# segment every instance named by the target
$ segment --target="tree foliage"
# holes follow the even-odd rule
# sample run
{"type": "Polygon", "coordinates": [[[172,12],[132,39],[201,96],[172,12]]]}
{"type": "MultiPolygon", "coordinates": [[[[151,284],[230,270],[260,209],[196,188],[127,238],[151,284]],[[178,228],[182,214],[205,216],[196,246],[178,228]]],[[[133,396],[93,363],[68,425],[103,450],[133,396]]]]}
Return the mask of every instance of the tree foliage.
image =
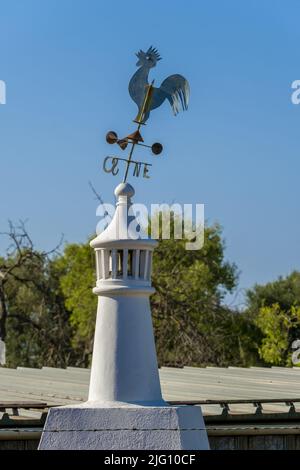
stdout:
{"type": "Polygon", "coordinates": [[[74,360],[74,353],[71,347],[71,326],[69,322],[69,313],[65,306],[65,300],[60,287],[60,273],[53,264],[51,257],[56,250],[49,252],[43,252],[36,250],[23,224],[17,227],[10,224],[10,229],[5,235],[9,240],[10,244],[5,256],[0,259],[0,338],[6,342],[7,358],[7,364],[12,367],[23,365],[34,367],[45,365],[65,367],[69,361],[74,360]]]}
{"type": "MultiPolygon", "coordinates": [[[[264,364],[291,365],[291,343],[300,337],[300,273],[296,272],[265,285],[256,285],[247,292],[247,308],[242,312],[226,306],[224,298],[237,287],[238,274],[236,266],[224,259],[224,245],[221,228],[217,225],[205,228],[205,244],[201,250],[189,251],[185,249],[185,240],[161,240],[154,253],[152,281],[156,291],[150,298],[159,365],[192,365],[196,366],[213,365],[224,366],[231,365],[244,366],[264,364]]],[[[23,225],[17,227],[11,226],[6,235],[10,242],[8,250],[0,259],[0,338],[6,342],[7,364],[12,367],[22,365],[31,367],[76,365],[85,367],[90,365],[98,297],[91,293],[95,283],[95,269],[94,254],[88,242],[81,244],[66,244],[62,249],[43,252],[36,249],[23,225]]]]}
{"type": "MultiPolygon", "coordinates": [[[[235,288],[237,281],[237,266],[224,261],[224,249],[220,227],[216,225],[206,229],[204,249],[196,251],[185,251],[185,240],[162,240],[154,252],[152,280],[157,292],[151,297],[151,304],[159,364],[183,365],[226,364],[245,364],[246,356],[243,346],[243,336],[246,336],[246,327],[243,317],[239,314],[231,311],[221,304],[224,296],[235,288]]],[[[70,321],[75,330],[72,342],[73,347],[84,351],[87,362],[91,357],[97,298],[91,293],[95,280],[93,253],[88,243],[80,245],[76,244],[68,245],[57,262],[62,273],[61,286],[67,307],[71,312],[70,321]]]]}
{"type": "Polygon", "coordinates": [[[185,247],[186,240],[162,240],[154,253],[153,262],[153,282],[156,292],[151,299],[158,358],[160,364],[182,365],[186,363],[192,364],[223,363],[226,359],[226,353],[222,345],[225,325],[232,321],[232,314],[221,305],[224,295],[235,288],[237,280],[237,271],[235,265],[224,261],[224,248],[222,240],[220,227],[216,226],[206,229],[204,246],[201,250],[187,251],[185,247]]]}
{"type": "Polygon", "coordinates": [[[74,332],[72,339],[72,345],[81,359],[81,364],[87,366],[89,365],[91,357],[97,307],[97,297],[91,292],[95,284],[95,269],[94,254],[88,243],[82,244],[72,244],[66,245],[63,254],[55,260],[55,265],[61,271],[60,284],[65,300],[65,306],[71,313],[69,319],[74,332]]]}
{"type": "Polygon", "coordinates": [[[257,347],[261,358],[268,364],[282,366],[291,365],[292,347],[293,340],[300,339],[300,273],[295,271],[285,277],[279,277],[276,281],[268,283],[264,285],[257,285],[252,289],[247,292],[247,302],[248,304],[247,313],[259,330],[258,337],[259,338],[257,347]]]}

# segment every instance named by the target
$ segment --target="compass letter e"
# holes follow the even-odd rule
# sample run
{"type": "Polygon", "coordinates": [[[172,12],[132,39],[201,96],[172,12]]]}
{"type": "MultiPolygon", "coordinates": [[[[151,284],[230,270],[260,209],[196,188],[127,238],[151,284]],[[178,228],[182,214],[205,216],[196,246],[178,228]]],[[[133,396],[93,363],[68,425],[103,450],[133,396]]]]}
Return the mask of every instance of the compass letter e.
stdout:
{"type": "Polygon", "coordinates": [[[0,104],[4,105],[5,103],[6,105],[6,85],[4,81],[0,80],[0,104]]]}

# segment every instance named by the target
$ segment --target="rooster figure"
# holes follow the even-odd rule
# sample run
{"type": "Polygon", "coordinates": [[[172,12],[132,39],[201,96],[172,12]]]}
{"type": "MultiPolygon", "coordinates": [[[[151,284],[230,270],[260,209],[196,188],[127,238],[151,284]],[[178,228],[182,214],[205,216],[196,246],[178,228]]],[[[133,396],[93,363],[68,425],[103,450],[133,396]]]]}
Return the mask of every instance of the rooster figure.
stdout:
{"type": "Polygon", "coordinates": [[[151,84],[151,97],[147,106],[144,110],[143,108],[146,94],[149,87],[148,77],[151,68],[155,67],[157,63],[161,58],[157,50],[151,46],[146,52],[141,50],[136,54],[138,58],[137,66],[140,68],[137,71],[132,77],[129,84],[129,93],[134,102],[138,105],[139,111],[136,119],[135,120],[144,124],[149,117],[150,113],[153,109],[157,108],[167,99],[171,106],[175,116],[181,109],[187,111],[189,99],[189,90],[190,92],[188,81],[182,76],[178,74],[171,75],[164,80],[159,88],[153,87],[151,84]]]}

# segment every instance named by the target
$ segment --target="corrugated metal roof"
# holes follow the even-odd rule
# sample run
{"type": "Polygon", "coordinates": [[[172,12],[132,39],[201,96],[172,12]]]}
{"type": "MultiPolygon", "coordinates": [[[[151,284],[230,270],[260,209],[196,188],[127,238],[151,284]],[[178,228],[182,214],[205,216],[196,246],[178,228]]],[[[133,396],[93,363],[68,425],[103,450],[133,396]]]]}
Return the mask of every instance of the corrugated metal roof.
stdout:
{"type": "MultiPolygon", "coordinates": [[[[300,368],[284,368],[280,367],[264,368],[255,367],[247,368],[230,367],[226,368],[212,367],[200,368],[188,367],[180,368],[162,367],[159,371],[163,394],[165,401],[214,400],[245,400],[278,399],[300,399],[300,368]]],[[[36,401],[47,402],[48,405],[69,404],[81,402],[87,400],[90,370],[71,367],[63,369],[45,367],[38,369],[19,367],[15,369],[0,367],[0,402],[9,401],[36,401]]],[[[230,410],[234,413],[254,413],[253,404],[235,404],[230,406],[230,410]]],[[[262,405],[266,412],[286,413],[288,409],[284,403],[262,405]]],[[[203,405],[204,414],[220,414],[220,405],[203,405]]],[[[297,403],[294,404],[297,412],[297,403]]],[[[300,404],[298,406],[300,412],[300,404]]]]}

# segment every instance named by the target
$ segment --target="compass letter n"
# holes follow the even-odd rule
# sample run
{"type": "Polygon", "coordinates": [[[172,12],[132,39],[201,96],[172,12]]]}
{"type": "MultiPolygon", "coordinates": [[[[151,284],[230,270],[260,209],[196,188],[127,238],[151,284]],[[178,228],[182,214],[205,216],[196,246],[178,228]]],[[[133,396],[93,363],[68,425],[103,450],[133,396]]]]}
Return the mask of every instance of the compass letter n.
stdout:
{"type": "Polygon", "coordinates": [[[4,81],[0,80],[0,104],[6,104],[6,85],[4,81]]]}

